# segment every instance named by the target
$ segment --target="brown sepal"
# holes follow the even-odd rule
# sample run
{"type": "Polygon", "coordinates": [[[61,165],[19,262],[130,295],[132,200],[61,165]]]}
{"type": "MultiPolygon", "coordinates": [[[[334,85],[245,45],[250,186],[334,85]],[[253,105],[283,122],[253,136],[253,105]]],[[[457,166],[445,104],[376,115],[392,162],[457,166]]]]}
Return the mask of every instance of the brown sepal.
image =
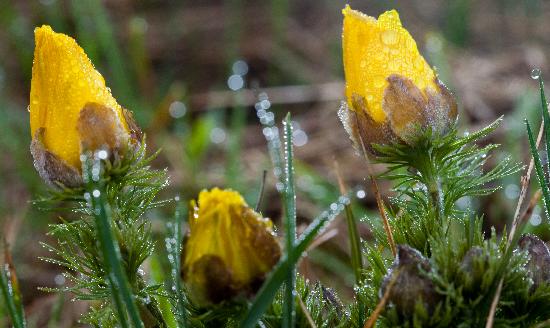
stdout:
{"type": "Polygon", "coordinates": [[[64,187],[77,187],[83,184],[82,177],[79,170],[69,165],[63,160],[56,155],[47,150],[44,146],[42,139],[45,132],[45,128],[41,127],[35,133],[30,146],[30,150],[33,157],[33,162],[36,169],[42,179],[50,186],[59,188],[64,187]]]}
{"type": "Polygon", "coordinates": [[[457,105],[452,95],[444,85],[436,78],[434,81],[438,89],[434,91],[427,88],[425,94],[409,79],[396,74],[391,74],[387,79],[389,85],[384,91],[382,107],[386,114],[393,133],[399,137],[402,141],[410,145],[414,145],[420,135],[428,129],[431,129],[435,136],[445,135],[456,120],[457,114],[457,105]]]}
{"type": "Polygon", "coordinates": [[[367,106],[365,98],[355,93],[352,97],[352,103],[353,109],[350,109],[346,103],[343,103],[339,111],[339,117],[351,140],[357,152],[362,153],[361,141],[363,142],[367,151],[377,154],[371,144],[385,144],[398,141],[397,137],[393,132],[387,122],[381,123],[377,123],[368,113],[367,106]]]}
{"type": "Polygon", "coordinates": [[[113,109],[97,103],[89,102],[81,110],[77,125],[81,142],[81,151],[93,151],[101,149],[107,149],[110,153],[120,155],[123,149],[127,146],[129,135],[113,109]]]}
{"type": "Polygon", "coordinates": [[[205,283],[201,284],[205,289],[203,292],[190,290],[190,291],[197,301],[201,304],[207,303],[216,304],[220,303],[225,300],[230,300],[241,292],[238,286],[235,285],[233,275],[231,271],[220,257],[215,255],[205,255],[192,264],[187,274],[195,276],[204,277],[205,283]],[[200,295],[203,295],[208,299],[204,300],[200,299],[200,295]]]}
{"type": "MultiPolygon", "coordinates": [[[[244,220],[254,223],[251,225],[252,231],[249,232],[251,236],[251,245],[253,248],[254,253],[267,267],[272,268],[279,260],[281,256],[281,248],[275,236],[271,231],[267,230],[265,226],[256,220],[263,220],[257,212],[248,207],[244,207],[243,212],[244,220]]],[[[256,293],[257,289],[252,288],[252,293],[256,293]]],[[[256,277],[263,281],[263,277],[256,277]]]]}

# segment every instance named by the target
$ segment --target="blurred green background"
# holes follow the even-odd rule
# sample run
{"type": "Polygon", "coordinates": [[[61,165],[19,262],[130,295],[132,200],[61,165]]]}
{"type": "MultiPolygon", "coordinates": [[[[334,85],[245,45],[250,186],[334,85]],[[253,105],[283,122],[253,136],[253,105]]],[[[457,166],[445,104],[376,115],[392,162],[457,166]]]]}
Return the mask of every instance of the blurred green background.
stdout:
{"type": "MultiPolygon", "coordinates": [[[[45,24],[75,38],[104,77],[120,104],[134,111],[137,121],[146,132],[150,152],[159,148],[163,151],[153,165],[157,168],[168,168],[172,183],[162,197],[169,198],[179,195],[186,200],[193,198],[201,189],[215,186],[230,187],[243,193],[250,204],[255,205],[264,169],[269,171],[262,212],[279,223],[280,205],[261,127],[256,114],[258,108],[272,110],[278,123],[289,110],[293,117],[297,164],[298,210],[299,222],[306,223],[339,196],[333,162],[337,161],[346,184],[353,191],[356,216],[376,215],[371,189],[365,181],[366,169],[360,157],[356,156],[336,114],[342,100],[344,86],[341,49],[341,10],[346,3],[374,17],[391,8],[398,8],[403,23],[417,41],[421,51],[460,101],[460,128],[472,131],[504,114],[506,119],[491,141],[504,144],[488,163],[509,155],[524,163],[528,157],[523,118],[528,117],[538,123],[537,83],[529,77],[533,67],[549,73],[550,27],[550,4],[540,0],[353,1],[311,0],[229,1],[95,0],[0,0],[0,230],[10,244],[21,283],[26,310],[33,326],[72,327],[87,305],[80,302],[66,302],[71,298],[39,291],[38,286],[56,286],[64,281],[58,267],[37,259],[46,254],[39,241],[53,242],[46,234],[48,224],[58,221],[60,214],[40,212],[29,203],[46,189],[33,168],[29,150],[30,135],[27,111],[34,45],[33,28],[45,24]]],[[[300,270],[309,279],[322,281],[350,298],[353,275],[350,265],[345,221],[341,217],[331,225],[323,240],[301,263],[300,270]]],[[[463,199],[460,204],[484,211],[486,229],[495,224],[499,232],[511,220],[519,190],[519,175],[505,179],[501,192],[478,201],[463,199]]],[[[161,242],[165,223],[174,211],[169,205],[148,215],[161,242]]],[[[529,227],[548,239],[550,235],[546,219],[538,206],[529,227]]],[[[361,234],[366,240],[370,237],[368,226],[361,224],[361,234]]],[[[385,197],[392,197],[389,185],[381,183],[385,197]]]]}

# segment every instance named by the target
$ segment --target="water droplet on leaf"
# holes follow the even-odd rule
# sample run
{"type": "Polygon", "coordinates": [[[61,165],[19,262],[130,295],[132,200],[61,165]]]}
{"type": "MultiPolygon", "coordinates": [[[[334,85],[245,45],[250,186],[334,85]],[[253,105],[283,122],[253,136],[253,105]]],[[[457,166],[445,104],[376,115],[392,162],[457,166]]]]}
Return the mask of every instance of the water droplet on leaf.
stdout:
{"type": "Polygon", "coordinates": [[[531,78],[536,79],[534,80],[538,80],[540,78],[541,74],[541,70],[537,68],[536,68],[531,71],[531,78]]]}

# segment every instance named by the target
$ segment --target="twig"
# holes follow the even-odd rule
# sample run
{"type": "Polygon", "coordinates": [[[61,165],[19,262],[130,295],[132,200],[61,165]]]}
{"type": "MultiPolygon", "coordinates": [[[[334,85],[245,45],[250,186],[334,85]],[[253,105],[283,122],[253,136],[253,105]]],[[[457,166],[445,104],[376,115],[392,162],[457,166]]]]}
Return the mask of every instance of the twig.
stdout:
{"type": "Polygon", "coordinates": [[[393,275],[389,283],[388,284],[383,296],[380,300],[375,309],[372,313],[368,320],[366,321],[364,327],[362,328],[373,328],[380,314],[384,308],[387,301],[389,299],[390,293],[392,289],[395,284],[400,273],[398,269],[393,275]]]}
{"type": "MultiPolygon", "coordinates": [[[[512,224],[508,238],[507,247],[511,247],[511,243],[515,235],[517,228],[521,222],[526,219],[520,220],[520,212],[526,195],[534,165],[534,158],[531,156],[527,172],[525,174],[521,179],[521,189],[512,224]]],[[[499,299],[502,291],[504,277],[501,277],[493,298],[487,320],[485,328],[492,328],[494,323],[494,318],[499,299]]],[[[544,120],[540,126],[536,144],[538,150],[543,135],[544,127],[544,120]]],[[[528,208],[524,216],[525,217],[529,212],[529,216],[533,213],[528,208]]],[[[537,197],[540,198],[540,192],[534,195],[533,199],[537,197]]],[[[532,200],[529,207],[530,207],[534,200],[532,200]]]]}
{"type": "Polygon", "coordinates": [[[495,293],[495,295],[492,301],[488,317],[485,328],[491,328],[493,327],[495,312],[496,314],[496,310],[500,296],[502,290],[504,278],[502,277],[501,277],[495,293]]]}
{"type": "Polygon", "coordinates": [[[297,298],[299,302],[301,308],[311,328],[317,328],[317,327],[311,316],[311,315],[303,301],[300,295],[296,295],[297,298]]]}
{"type": "MultiPolygon", "coordinates": [[[[285,86],[266,88],[261,90],[269,95],[269,100],[271,104],[289,104],[311,102],[318,102],[337,101],[341,100],[344,88],[344,83],[339,81],[313,85],[305,85],[285,86]]],[[[235,91],[215,91],[191,96],[191,103],[204,106],[192,106],[198,110],[206,110],[209,108],[224,108],[233,106],[235,103],[235,91]]],[[[244,106],[252,106],[258,101],[255,90],[251,89],[244,89],[239,91],[242,96],[240,105],[244,106]]]]}

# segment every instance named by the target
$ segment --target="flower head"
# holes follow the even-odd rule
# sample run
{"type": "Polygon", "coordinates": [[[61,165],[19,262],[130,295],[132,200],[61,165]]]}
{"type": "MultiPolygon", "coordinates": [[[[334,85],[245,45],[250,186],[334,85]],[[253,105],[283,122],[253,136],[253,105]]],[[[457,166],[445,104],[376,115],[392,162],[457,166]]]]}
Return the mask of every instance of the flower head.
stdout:
{"type": "Polygon", "coordinates": [[[241,293],[248,294],[253,294],[259,287],[265,276],[279,260],[281,251],[272,229],[272,221],[263,217],[248,206],[240,194],[231,190],[222,190],[215,188],[209,191],[203,191],[199,194],[198,206],[193,200],[190,205],[190,230],[183,257],[183,278],[195,302],[202,305],[215,304],[232,298],[241,293]]]}
{"type": "Polygon", "coordinates": [[[454,122],[457,114],[455,101],[419,52],[415,42],[407,30],[402,27],[397,11],[393,10],[385,12],[376,19],[354,10],[348,6],[344,9],[343,50],[347,104],[340,114],[347,129],[355,143],[359,144],[361,139],[370,150],[370,143],[387,143],[399,141],[413,144],[420,131],[431,128],[435,133],[444,134],[454,122]]]}
{"type": "Polygon", "coordinates": [[[81,169],[80,156],[84,150],[94,150],[104,147],[115,153],[126,146],[131,137],[135,126],[129,113],[119,105],[106,86],[103,77],[94,67],[82,49],[73,38],[53,31],[50,26],[43,26],[35,29],[35,47],[30,96],[30,124],[33,141],[31,149],[38,171],[45,180],[51,183],[56,181],[66,184],[78,184],[78,176],[81,169]]]}

